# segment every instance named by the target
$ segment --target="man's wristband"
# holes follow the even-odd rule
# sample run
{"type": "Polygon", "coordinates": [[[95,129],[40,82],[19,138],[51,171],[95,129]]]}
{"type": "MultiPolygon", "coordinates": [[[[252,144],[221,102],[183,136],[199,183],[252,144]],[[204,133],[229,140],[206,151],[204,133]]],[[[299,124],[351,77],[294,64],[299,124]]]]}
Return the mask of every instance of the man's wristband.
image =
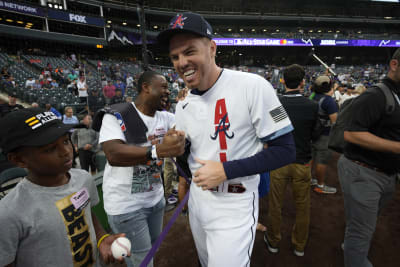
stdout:
{"type": "Polygon", "coordinates": [[[106,234],[102,236],[99,240],[97,244],[97,248],[99,248],[101,243],[106,237],[110,236],[110,234],[106,234]]]}
{"type": "Polygon", "coordinates": [[[148,160],[152,160],[152,146],[148,146],[150,147],[147,147],[146,155],[146,159],[148,160]]]}

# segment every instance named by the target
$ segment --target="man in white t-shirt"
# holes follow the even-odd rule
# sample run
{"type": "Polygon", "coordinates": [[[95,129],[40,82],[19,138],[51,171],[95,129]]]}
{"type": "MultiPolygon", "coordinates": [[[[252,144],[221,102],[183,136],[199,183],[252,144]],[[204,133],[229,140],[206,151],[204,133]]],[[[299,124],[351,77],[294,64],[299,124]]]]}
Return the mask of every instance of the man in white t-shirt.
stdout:
{"type": "Polygon", "coordinates": [[[261,173],[287,165],[295,160],[295,146],[291,133],[293,127],[271,84],[259,75],[223,69],[217,66],[215,60],[217,45],[212,39],[212,27],[198,14],[188,12],[176,15],[170,22],[168,29],[160,33],[157,38],[160,44],[169,47],[169,55],[176,71],[191,91],[187,97],[176,105],[176,129],[184,131],[191,144],[188,162],[193,178],[190,189],[189,206],[190,225],[202,267],[219,267],[223,266],[236,267],[250,266],[250,261],[258,218],[258,187],[261,173]]]}
{"type": "MultiPolygon", "coordinates": [[[[107,159],[103,180],[104,207],[111,227],[114,232],[124,232],[132,245],[131,252],[132,256],[126,259],[127,267],[139,266],[161,232],[165,205],[164,192],[161,179],[162,159],[166,157],[173,157],[183,154],[185,141],[184,133],[173,129],[175,123],[173,114],[162,110],[166,104],[169,94],[167,81],[162,75],[152,71],[146,71],[140,77],[138,83],[139,94],[135,101],[131,103],[138,115],[138,119],[144,122],[146,134],[144,143],[128,143],[126,133],[129,129],[120,113],[104,115],[100,132],[99,143],[101,143],[107,159]]],[[[135,134],[139,131],[136,127],[135,134]]],[[[152,262],[147,266],[153,266],[152,262]]]]}
{"type": "Polygon", "coordinates": [[[88,92],[88,86],[86,82],[85,76],[81,76],[78,81],[77,83],[78,93],[79,98],[81,103],[85,103],[87,102],[88,92]]]}

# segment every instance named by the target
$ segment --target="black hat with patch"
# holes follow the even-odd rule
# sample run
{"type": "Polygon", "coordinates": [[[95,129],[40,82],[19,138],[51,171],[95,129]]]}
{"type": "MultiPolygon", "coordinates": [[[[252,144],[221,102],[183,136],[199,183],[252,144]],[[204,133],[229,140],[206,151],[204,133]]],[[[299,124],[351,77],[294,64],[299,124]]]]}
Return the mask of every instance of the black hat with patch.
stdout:
{"type": "Polygon", "coordinates": [[[181,33],[191,33],[212,39],[212,28],[208,22],[200,14],[189,12],[179,13],[173,18],[171,20],[167,29],[161,32],[157,37],[158,43],[164,46],[169,46],[169,42],[172,37],[176,34],[181,33]]]}
{"type": "Polygon", "coordinates": [[[57,117],[54,113],[40,108],[28,108],[15,111],[8,114],[0,120],[0,146],[4,154],[6,154],[20,147],[35,147],[47,145],[55,141],[60,137],[67,133],[75,125],[67,125],[63,123],[57,117]]]}

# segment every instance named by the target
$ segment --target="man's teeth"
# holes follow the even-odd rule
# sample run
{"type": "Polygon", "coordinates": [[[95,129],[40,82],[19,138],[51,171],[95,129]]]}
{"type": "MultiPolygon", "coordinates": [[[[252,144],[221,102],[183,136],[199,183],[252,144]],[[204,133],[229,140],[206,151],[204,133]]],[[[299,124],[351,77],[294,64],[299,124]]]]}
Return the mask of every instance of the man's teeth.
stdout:
{"type": "Polygon", "coordinates": [[[195,71],[194,70],[190,70],[184,73],[185,76],[189,76],[193,74],[194,74],[195,71]]]}

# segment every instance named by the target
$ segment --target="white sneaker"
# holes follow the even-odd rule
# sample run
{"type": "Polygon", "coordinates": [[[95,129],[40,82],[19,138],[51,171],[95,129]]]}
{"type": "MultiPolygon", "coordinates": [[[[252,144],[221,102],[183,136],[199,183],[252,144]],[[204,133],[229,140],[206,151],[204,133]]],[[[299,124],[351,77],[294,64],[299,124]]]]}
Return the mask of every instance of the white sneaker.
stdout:
{"type": "Polygon", "coordinates": [[[318,185],[318,180],[313,178],[311,180],[311,186],[315,186],[318,185]]]}
{"type": "Polygon", "coordinates": [[[299,257],[303,257],[304,255],[304,251],[297,251],[295,248],[294,251],[293,251],[295,255],[299,257]]]}

